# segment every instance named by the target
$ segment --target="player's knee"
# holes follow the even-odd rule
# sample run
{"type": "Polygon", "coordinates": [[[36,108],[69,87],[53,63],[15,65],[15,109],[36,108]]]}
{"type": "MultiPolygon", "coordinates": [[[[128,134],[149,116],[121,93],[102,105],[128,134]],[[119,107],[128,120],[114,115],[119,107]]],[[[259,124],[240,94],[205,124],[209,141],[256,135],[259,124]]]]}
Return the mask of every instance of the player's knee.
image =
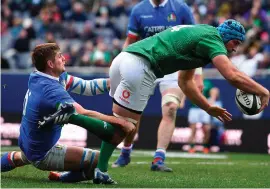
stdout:
{"type": "Polygon", "coordinates": [[[136,131],[136,127],[135,127],[134,123],[132,123],[128,121],[120,119],[117,124],[113,124],[114,128],[114,134],[112,138],[109,142],[114,145],[117,145],[121,143],[124,139],[126,137],[131,134],[131,133],[136,131]]]}
{"type": "Polygon", "coordinates": [[[128,134],[128,132],[121,126],[122,127],[116,126],[115,129],[114,135],[110,142],[111,144],[116,145],[120,144],[128,134]]]}
{"type": "Polygon", "coordinates": [[[168,119],[173,120],[176,118],[176,113],[179,106],[179,105],[174,102],[166,102],[168,103],[164,104],[162,108],[163,116],[168,119]]]}
{"type": "Polygon", "coordinates": [[[165,94],[162,98],[162,106],[163,112],[164,110],[166,114],[171,117],[174,116],[174,115],[179,107],[180,107],[180,103],[181,101],[177,95],[168,93],[169,94],[165,94]]]}
{"type": "Polygon", "coordinates": [[[136,126],[138,122],[137,120],[130,118],[121,116],[115,113],[113,115],[117,118],[121,120],[121,124],[120,122],[121,127],[120,127],[125,134],[125,136],[126,136],[132,133],[136,128],[136,126]]]}

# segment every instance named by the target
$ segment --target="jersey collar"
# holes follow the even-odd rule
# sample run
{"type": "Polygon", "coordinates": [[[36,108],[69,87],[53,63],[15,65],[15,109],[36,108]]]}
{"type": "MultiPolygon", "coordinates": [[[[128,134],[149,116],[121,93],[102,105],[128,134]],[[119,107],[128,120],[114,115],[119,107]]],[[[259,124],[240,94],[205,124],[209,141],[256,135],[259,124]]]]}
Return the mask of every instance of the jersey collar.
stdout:
{"type": "Polygon", "coordinates": [[[56,80],[59,81],[59,78],[49,75],[45,73],[38,71],[33,72],[36,73],[38,75],[49,78],[50,79],[56,80]]]}
{"type": "Polygon", "coordinates": [[[158,5],[160,6],[156,6],[153,1],[154,0],[149,0],[150,4],[154,7],[152,8],[160,7],[164,7],[168,1],[169,0],[165,0],[160,4],[158,5]]]}

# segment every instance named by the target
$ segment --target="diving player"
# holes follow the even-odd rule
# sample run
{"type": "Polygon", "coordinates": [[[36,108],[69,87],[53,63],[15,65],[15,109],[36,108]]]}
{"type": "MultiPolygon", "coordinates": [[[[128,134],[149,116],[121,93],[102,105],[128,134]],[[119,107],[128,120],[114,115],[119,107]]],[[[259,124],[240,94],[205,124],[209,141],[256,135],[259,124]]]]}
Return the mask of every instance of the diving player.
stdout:
{"type": "MultiPolygon", "coordinates": [[[[187,25],[194,24],[194,19],[191,11],[187,4],[180,0],[145,0],[134,6],[130,16],[128,28],[128,35],[125,42],[124,47],[125,48],[129,45],[141,39],[144,39],[162,31],[173,26],[180,25],[187,25]]],[[[177,110],[179,108],[184,95],[180,88],[178,86],[177,80],[178,76],[178,72],[175,72],[157,80],[156,83],[159,83],[160,92],[162,96],[161,104],[162,112],[162,119],[159,126],[158,133],[157,149],[155,153],[151,168],[152,171],[161,171],[170,172],[173,170],[164,164],[167,148],[170,142],[174,130],[177,110]]],[[[138,131],[139,125],[139,121],[135,132],[125,138],[121,153],[118,159],[113,163],[112,167],[122,167],[126,165],[130,162],[130,156],[132,149],[134,137],[138,131]]],[[[195,76],[196,82],[201,91],[203,87],[201,73],[201,68],[197,68],[195,76]]]]}
{"type": "Polygon", "coordinates": [[[130,122],[136,127],[139,120],[155,87],[154,83],[157,78],[161,78],[168,74],[181,70],[178,79],[178,84],[186,96],[194,103],[210,115],[216,117],[222,122],[231,120],[231,114],[222,108],[209,104],[207,100],[201,93],[194,82],[194,77],[195,69],[206,65],[212,62],[221,74],[234,86],[248,93],[256,94],[260,97],[262,104],[261,111],[268,105],[269,99],[269,91],[236,68],[227,57],[227,53],[234,52],[240,44],[245,38],[245,30],[239,22],[230,19],[221,24],[216,28],[209,25],[181,25],[175,26],[157,34],[130,45],[114,59],[110,68],[110,80],[111,84],[110,95],[113,99],[113,107],[112,109],[114,116],[130,122]]]}

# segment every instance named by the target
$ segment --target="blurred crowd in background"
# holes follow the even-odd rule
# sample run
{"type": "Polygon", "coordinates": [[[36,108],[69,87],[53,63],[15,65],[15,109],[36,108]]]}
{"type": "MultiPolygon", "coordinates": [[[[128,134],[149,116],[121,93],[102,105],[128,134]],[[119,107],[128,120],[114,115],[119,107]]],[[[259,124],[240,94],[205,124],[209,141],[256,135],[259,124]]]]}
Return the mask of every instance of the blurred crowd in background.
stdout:
{"type": "MultiPolygon", "coordinates": [[[[88,67],[86,66],[108,67],[115,56],[122,50],[122,46],[126,37],[126,33],[129,15],[133,6],[140,2],[139,0],[50,0],[1,0],[2,5],[1,10],[1,67],[9,69],[25,69],[32,68],[30,52],[37,44],[48,42],[54,42],[58,43],[67,61],[67,66],[88,67]]],[[[209,24],[216,27],[226,19],[231,18],[238,20],[243,24],[246,30],[246,40],[237,51],[230,57],[233,63],[241,70],[251,76],[255,76],[257,68],[264,69],[270,69],[270,45],[269,41],[270,29],[270,1],[264,0],[186,0],[194,15],[196,23],[205,24],[209,24]]],[[[210,63],[208,68],[213,67],[210,63]]]]}

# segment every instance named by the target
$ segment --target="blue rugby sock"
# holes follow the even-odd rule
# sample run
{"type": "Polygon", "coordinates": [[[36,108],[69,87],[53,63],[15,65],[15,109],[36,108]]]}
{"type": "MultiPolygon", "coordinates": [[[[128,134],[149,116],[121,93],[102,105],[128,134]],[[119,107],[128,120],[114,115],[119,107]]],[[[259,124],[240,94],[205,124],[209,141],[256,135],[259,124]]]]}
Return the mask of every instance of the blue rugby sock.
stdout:
{"type": "Polygon", "coordinates": [[[65,182],[77,182],[87,180],[87,179],[83,171],[78,172],[74,172],[70,171],[71,172],[67,172],[61,173],[60,178],[59,176],[60,181],[65,182]]]}
{"type": "Polygon", "coordinates": [[[13,170],[15,167],[16,169],[16,167],[13,161],[14,156],[15,152],[8,152],[4,154],[1,158],[1,172],[7,172],[13,170]]]}
{"type": "Polygon", "coordinates": [[[153,162],[155,163],[159,161],[160,161],[164,162],[165,160],[165,155],[166,151],[164,149],[158,148],[155,153],[154,157],[154,161],[153,162]]]}
{"type": "Polygon", "coordinates": [[[133,147],[133,143],[131,146],[127,147],[123,146],[121,150],[121,155],[123,155],[125,157],[129,157],[131,153],[133,147]]]}

